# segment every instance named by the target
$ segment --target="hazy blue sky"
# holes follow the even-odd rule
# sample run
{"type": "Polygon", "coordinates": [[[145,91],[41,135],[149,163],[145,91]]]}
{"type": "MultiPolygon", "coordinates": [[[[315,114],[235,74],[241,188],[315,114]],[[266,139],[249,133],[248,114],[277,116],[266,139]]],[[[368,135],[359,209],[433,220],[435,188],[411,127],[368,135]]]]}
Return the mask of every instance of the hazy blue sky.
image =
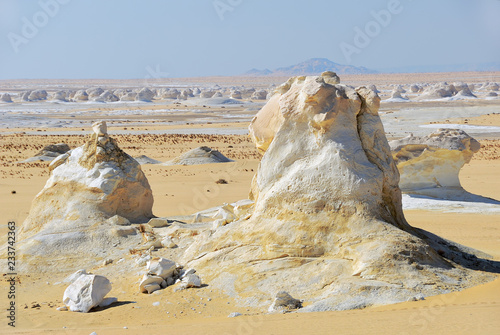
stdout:
{"type": "Polygon", "coordinates": [[[289,65],[314,57],[323,57],[342,64],[359,65],[374,69],[391,67],[491,62],[500,61],[500,0],[341,0],[311,0],[303,1],[281,0],[62,0],[0,0],[0,79],[31,78],[143,78],[147,76],[161,76],[176,77],[240,74],[252,68],[274,68],[289,65]],[[390,18],[385,17],[378,24],[371,12],[394,10],[390,18]],[[364,33],[369,32],[369,43],[356,35],[356,26],[364,33]],[[355,47],[357,52],[343,52],[347,45],[355,47]]]}

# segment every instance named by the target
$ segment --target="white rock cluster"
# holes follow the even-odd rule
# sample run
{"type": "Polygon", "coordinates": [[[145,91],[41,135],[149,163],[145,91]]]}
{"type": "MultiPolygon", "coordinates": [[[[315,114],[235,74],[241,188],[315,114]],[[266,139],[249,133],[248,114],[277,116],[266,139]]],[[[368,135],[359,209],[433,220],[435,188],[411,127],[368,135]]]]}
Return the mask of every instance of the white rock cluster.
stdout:
{"type": "Polygon", "coordinates": [[[198,288],[202,286],[201,279],[195,273],[195,269],[182,270],[183,267],[170,260],[159,257],[150,258],[147,263],[147,272],[140,281],[139,288],[141,293],[146,293],[150,294],[156,291],[167,287],[176,283],[181,283],[178,289],[184,289],[193,287],[198,288]]]}

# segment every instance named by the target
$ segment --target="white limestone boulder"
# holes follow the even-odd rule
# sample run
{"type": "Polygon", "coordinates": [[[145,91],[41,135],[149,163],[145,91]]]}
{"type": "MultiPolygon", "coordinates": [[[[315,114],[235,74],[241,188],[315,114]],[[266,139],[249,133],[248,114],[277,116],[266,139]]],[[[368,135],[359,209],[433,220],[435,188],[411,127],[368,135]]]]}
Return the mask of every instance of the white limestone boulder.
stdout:
{"type": "Polygon", "coordinates": [[[68,286],[64,293],[63,302],[71,311],[87,313],[94,307],[98,306],[103,301],[105,296],[111,291],[112,287],[111,282],[104,276],[86,274],[82,274],[73,282],[68,286]]]}

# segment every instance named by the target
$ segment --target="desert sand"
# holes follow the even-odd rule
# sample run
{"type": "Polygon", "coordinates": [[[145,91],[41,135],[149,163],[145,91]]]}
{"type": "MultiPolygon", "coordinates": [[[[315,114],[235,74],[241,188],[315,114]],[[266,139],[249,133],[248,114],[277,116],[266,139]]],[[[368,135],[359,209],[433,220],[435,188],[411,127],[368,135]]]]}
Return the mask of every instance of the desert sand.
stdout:
{"type": "MultiPolygon", "coordinates": [[[[334,333],[363,334],[367,333],[414,334],[434,333],[445,334],[494,334],[500,329],[500,278],[489,283],[453,293],[429,297],[422,301],[413,301],[349,311],[280,314],[266,314],[260,309],[239,306],[235,300],[209,286],[176,292],[170,287],[150,295],[138,293],[139,276],[133,272],[122,277],[131,279],[113,282],[113,288],[108,296],[117,297],[119,302],[108,307],[95,309],[88,314],[57,311],[68,283],[61,283],[68,273],[19,275],[16,303],[18,309],[16,329],[8,327],[4,321],[0,326],[1,332],[17,334],[89,334],[94,331],[98,334],[171,334],[182,332],[190,334],[237,334],[334,333]],[[226,317],[234,311],[244,315],[234,318],[226,317]]],[[[143,125],[140,117],[120,116],[122,122],[134,122],[133,126],[109,125],[109,130],[121,148],[133,157],[143,155],[165,162],[199,146],[206,146],[219,151],[234,162],[219,164],[184,166],[143,165],[142,169],[149,181],[154,195],[153,213],[159,217],[191,214],[197,211],[247,198],[252,180],[262,156],[247,135],[187,134],[176,134],[175,130],[214,129],[246,130],[248,122],[221,119],[211,124],[201,121],[191,125],[189,112],[175,116],[176,125],[156,125],[151,122],[162,119],[153,117],[143,125]],[[226,180],[228,184],[215,184],[221,178],[226,180]],[[175,134],[153,134],[166,130],[175,134]]],[[[82,114],[75,118],[87,127],[47,128],[25,127],[0,129],[0,191],[2,195],[2,212],[1,235],[6,237],[7,221],[15,221],[18,228],[28,215],[32,201],[48,179],[48,162],[17,163],[32,156],[47,144],[66,143],[72,148],[83,145],[91,122],[102,115],[86,116],[82,114]]],[[[489,254],[495,261],[500,261],[500,218],[499,214],[478,211],[474,213],[450,212],[420,209],[403,211],[409,224],[489,254]]],[[[473,194],[500,200],[500,141],[494,133],[478,137],[482,148],[460,172],[460,181],[464,189],[473,194]]],[[[386,83],[440,82],[447,80],[475,81],[498,80],[498,74],[469,73],[465,74],[435,74],[431,76],[415,75],[349,77],[342,80],[357,83],[367,81],[386,83]]],[[[431,122],[484,126],[500,126],[498,114],[488,113],[480,116],[437,119],[431,122]]],[[[500,101],[467,102],[473,106],[485,106],[498,109],[500,101]]],[[[414,107],[446,106],[445,102],[412,102],[414,107]]],[[[2,302],[7,301],[8,283],[3,279],[1,286],[2,302]]],[[[381,110],[398,116],[399,105],[392,105],[381,110]]],[[[230,85],[254,78],[224,78],[230,85]]],[[[214,80],[195,78],[189,82],[213,83],[214,80]]],[[[106,272],[106,266],[88,270],[98,274],[106,272]]],[[[233,108],[235,113],[249,113],[242,108],[233,108]]],[[[2,82],[2,90],[8,85],[2,82]]],[[[85,87],[89,83],[78,83],[85,87]]]]}

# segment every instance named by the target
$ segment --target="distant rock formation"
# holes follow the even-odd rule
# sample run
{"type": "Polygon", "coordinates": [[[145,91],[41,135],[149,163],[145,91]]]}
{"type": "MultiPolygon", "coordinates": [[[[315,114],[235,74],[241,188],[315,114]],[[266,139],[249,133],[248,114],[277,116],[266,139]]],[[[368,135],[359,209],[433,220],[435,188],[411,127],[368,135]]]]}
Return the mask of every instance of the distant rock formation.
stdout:
{"type": "Polygon", "coordinates": [[[84,145],[57,157],[49,166],[50,176],[44,188],[33,200],[29,215],[22,225],[19,234],[20,241],[18,245],[25,258],[24,263],[28,266],[38,267],[51,262],[51,254],[64,254],[68,261],[72,260],[83,267],[96,261],[92,255],[100,255],[103,249],[111,253],[110,246],[116,243],[126,244],[126,236],[137,234],[135,228],[115,226],[105,221],[116,214],[133,222],[146,222],[153,217],[152,212],[153,198],[151,189],[147,179],[137,162],[119,148],[114,140],[108,136],[105,121],[93,124],[94,133],[84,145]]]}
{"type": "Polygon", "coordinates": [[[29,101],[46,100],[47,98],[47,92],[44,90],[36,90],[34,91],[33,91],[29,94],[28,99],[29,101]]]}
{"type": "Polygon", "coordinates": [[[376,73],[376,71],[368,69],[364,67],[355,67],[357,66],[339,64],[331,61],[325,58],[313,58],[291,66],[278,68],[273,71],[266,69],[265,70],[253,69],[243,74],[246,76],[290,76],[313,75],[318,75],[326,71],[329,71],[341,74],[359,74],[376,73]]]}
{"type": "Polygon", "coordinates": [[[73,98],[74,100],[79,101],[87,101],[89,97],[86,91],[84,90],[78,90],[75,94],[73,98]]]}
{"type": "Polygon", "coordinates": [[[218,151],[205,146],[203,146],[191,150],[170,161],[163,164],[166,165],[191,165],[204,164],[221,163],[232,162],[234,161],[226,157],[218,151]]]}
{"type": "Polygon", "coordinates": [[[416,84],[411,84],[409,90],[410,88],[410,92],[414,93],[418,93],[421,89],[421,87],[416,84]]]}
{"type": "Polygon", "coordinates": [[[103,100],[101,101],[108,102],[115,102],[120,100],[117,96],[110,91],[109,90],[105,90],[99,97],[103,100]]]}
{"type": "Polygon", "coordinates": [[[263,90],[257,90],[259,91],[255,91],[251,96],[250,99],[257,100],[266,100],[267,96],[267,91],[263,90]]]}
{"type": "Polygon", "coordinates": [[[93,98],[98,97],[105,91],[102,88],[98,87],[94,88],[91,88],[86,90],[87,93],[89,98],[93,98]]]}
{"type": "Polygon", "coordinates": [[[3,102],[12,102],[12,99],[10,94],[8,93],[4,93],[0,96],[0,100],[3,102]]]}
{"type": "Polygon", "coordinates": [[[234,91],[231,91],[230,96],[231,99],[242,99],[242,95],[240,91],[236,90],[232,90],[234,91]]]}
{"type": "Polygon", "coordinates": [[[176,89],[162,89],[160,92],[160,97],[164,99],[177,99],[180,94],[180,92],[176,89]]]}
{"type": "Polygon", "coordinates": [[[354,88],[344,85],[327,83],[327,77],[294,77],[280,87],[252,122],[250,133],[264,153],[251,187],[251,194],[256,204],[250,218],[237,220],[223,226],[217,226],[214,231],[200,234],[187,250],[181,262],[204,273],[204,279],[211,287],[228,290],[244,304],[270,306],[269,297],[281,290],[308,303],[304,311],[341,310],[406,301],[418,295],[428,296],[461,289],[494,279],[494,274],[470,270],[477,258],[463,252],[464,248],[412,228],[406,221],[403,212],[398,170],[392,156],[378,112],[380,99],[376,93],[364,87],[354,88]]]}
{"type": "Polygon", "coordinates": [[[402,91],[396,88],[391,93],[391,97],[388,99],[383,101],[388,102],[406,102],[410,99],[406,98],[408,97],[402,96],[402,91]]]}
{"type": "Polygon", "coordinates": [[[53,93],[52,98],[54,100],[63,101],[67,101],[67,97],[68,95],[66,91],[57,91],[53,93]]]}
{"type": "Polygon", "coordinates": [[[445,192],[444,188],[462,188],[459,179],[459,173],[462,167],[471,160],[473,154],[480,150],[480,143],[463,131],[458,129],[438,129],[437,131],[426,136],[421,137],[411,135],[402,139],[389,142],[393,156],[401,176],[399,185],[403,192],[433,195],[440,192],[445,192]]]}
{"type": "Polygon", "coordinates": [[[135,101],[137,96],[137,93],[133,92],[126,92],[120,97],[120,101],[135,101]]]}
{"type": "Polygon", "coordinates": [[[149,164],[158,164],[162,163],[162,162],[149,157],[145,155],[142,155],[134,158],[140,165],[149,164]]]}
{"type": "Polygon", "coordinates": [[[71,150],[69,146],[67,144],[63,143],[57,143],[59,144],[54,144],[48,145],[46,146],[33,157],[27,159],[21,162],[22,163],[27,163],[37,161],[51,161],[55,159],[57,157],[71,150]]]}
{"type": "Polygon", "coordinates": [[[154,94],[150,89],[146,88],[142,88],[137,94],[136,99],[138,101],[142,101],[149,102],[153,99],[154,95],[154,94]]]}
{"type": "Polygon", "coordinates": [[[212,90],[205,90],[207,91],[202,91],[200,94],[200,98],[212,98],[213,96],[216,92],[215,92],[212,90]]]}

